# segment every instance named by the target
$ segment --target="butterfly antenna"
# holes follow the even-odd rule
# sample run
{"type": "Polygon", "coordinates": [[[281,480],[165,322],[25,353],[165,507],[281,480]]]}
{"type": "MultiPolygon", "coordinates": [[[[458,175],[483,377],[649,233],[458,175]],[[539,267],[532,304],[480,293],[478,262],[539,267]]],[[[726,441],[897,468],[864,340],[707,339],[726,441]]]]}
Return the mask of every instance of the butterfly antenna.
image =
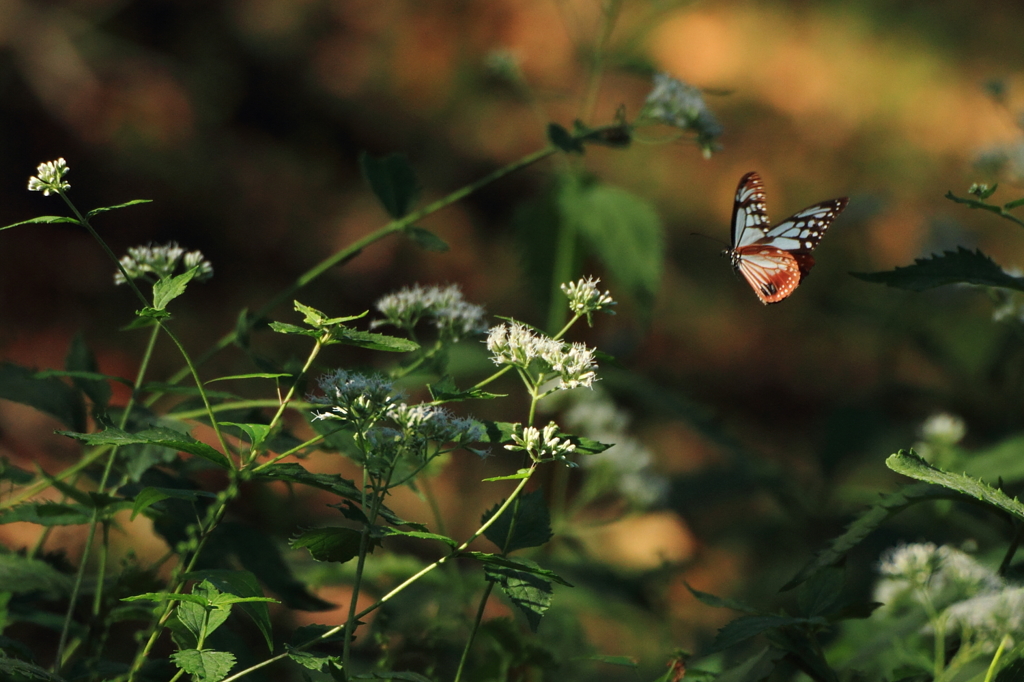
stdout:
{"type": "Polygon", "coordinates": [[[727,248],[730,246],[727,242],[711,236],[700,233],[695,232],[691,232],[690,235],[693,236],[698,236],[703,237],[716,242],[723,245],[727,248]]]}

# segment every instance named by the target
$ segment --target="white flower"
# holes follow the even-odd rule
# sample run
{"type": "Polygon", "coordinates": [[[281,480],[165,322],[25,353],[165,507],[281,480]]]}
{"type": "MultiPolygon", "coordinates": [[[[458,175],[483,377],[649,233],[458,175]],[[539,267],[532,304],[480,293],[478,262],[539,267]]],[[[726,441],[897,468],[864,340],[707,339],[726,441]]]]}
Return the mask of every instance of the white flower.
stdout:
{"type": "Polygon", "coordinates": [[[442,338],[453,343],[467,336],[486,332],[485,308],[466,302],[458,285],[424,287],[418,284],[382,297],[375,306],[386,318],[372,323],[373,327],[389,324],[411,331],[422,318],[432,321],[442,338]]]}
{"type": "Polygon", "coordinates": [[[594,371],[597,367],[594,350],[581,343],[569,344],[536,332],[524,325],[514,321],[510,324],[502,324],[491,329],[486,340],[487,348],[492,354],[491,360],[497,365],[510,365],[526,370],[533,360],[540,360],[560,376],[559,389],[566,390],[582,386],[590,388],[597,377],[594,371]]]}
{"type": "Polygon", "coordinates": [[[30,177],[27,188],[31,191],[42,191],[44,196],[49,196],[51,192],[61,192],[70,188],[70,184],[62,179],[68,173],[69,169],[64,158],[60,158],[56,160],[43,163],[37,167],[37,175],[30,177]]]}
{"type": "Polygon", "coordinates": [[[928,442],[939,444],[954,445],[964,438],[966,431],[965,422],[959,417],[946,413],[939,413],[931,416],[925,421],[920,430],[921,437],[928,442]]]}
{"type": "Polygon", "coordinates": [[[209,261],[205,260],[203,255],[199,250],[188,252],[173,241],[163,245],[148,245],[127,248],[128,254],[119,259],[124,271],[118,270],[114,276],[115,284],[126,284],[125,273],[132,279],[152,275],[159,279],[173,275],[181,263],[186,271],[198,266],[199,270],[194,279],[201,282],[212,277],[213,269],[209,261]]]}
{"type": "Polygon", "coordinates": [[[340,369],[319,378],[319,386],[324,393],[322,397],[314,396],[308,398],[309,402],[328,405],[330,409],[316,414],[315,419],[335,419],[355,422],[372,421],[385,414],[399,401],[399,397],[392,395],[393,383],[381,374],[365,375],[340,369]]]}
{"type": "Polygon", "coordinates": [[[600,280],[590,277],[570,283],[564,283],[559,286],[569,300],[570,310],[577,315],[588,315],[588,320],[591,313],[602,310],[612,313],[608,308],[617,304],[608,291],[601,293],[597,286],[600,280]]]}
{"type": "Polygon", "coordinates": [[[948,546],[937,546],[931,543],[918,543],[899,546],[888,551],[880,562],[879,571],[883,577],[876,586],[875,600],[887,604],[900,604],[909,601],[920,603],[927,602],[938,608],[976,595],[1001,590],[1006,582],[992,570],[980,564],[972,557],[961,551],[948,546]]]}
{"type": "Polygon", "coordinates": [[[647,98],[643,114],[660,122],[697,133],[697,140],[704,153],[705,157],[709,157],[715,146],[713,141],[722,134],[722,127],[707,106],[701,90],[663,73],[654,75],[654,87],[647,98]]]}
{"type": "Polygon", "coordinates": [[[960,629],[965,636],[974,638],[983,643],[986,650],[994,650],[1004,635],[1010,635],[1019,638],[1024,630],[1024,587],[1009,587],[997,592],[984,594],[955,604],[946,611],[948,625],[960,629]]]}
{"type": "Polygon", "coordinates": [[[515,429],[511,435],[513,443],[504,445],[506,449],[514,451],[520,450],[528,453],[533,460],[538,462],[556,460],[565,460],[566,456],[575,452],[577,446],[567,439],[558,437],[559,429],[558,425],[552,421],[542,430],[532,426],[523,428],[520,424],[515,424],[515,429]]]}

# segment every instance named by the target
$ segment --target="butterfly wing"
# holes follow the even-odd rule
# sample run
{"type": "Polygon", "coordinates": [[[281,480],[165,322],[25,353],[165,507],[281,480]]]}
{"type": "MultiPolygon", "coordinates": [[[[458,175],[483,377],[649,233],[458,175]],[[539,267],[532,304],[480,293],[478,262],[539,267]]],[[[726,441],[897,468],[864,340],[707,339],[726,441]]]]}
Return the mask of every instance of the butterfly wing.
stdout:
{"type": "Polygon", "coordinates": [[[741,178],[735,196],[732,220],[732,250],[754,243],[764,238],[769,233],[771,226],[766,210],[766,199],[761,178],[756,172],[749,172],[741,178]]]}
{"type": "Polygon", "coordinates": [[[741,179],[735,198],[732,225],[732,248],[727,251],[734,268],[743,275],[763,304],[778,302],[789,296],[814,264],[812,252],[829,226],[848,203],[848,198],[839,198],[809,206],[772,228],[766,212],[765,195],[760,177],[756,172],[750,172],[741,179]]]}

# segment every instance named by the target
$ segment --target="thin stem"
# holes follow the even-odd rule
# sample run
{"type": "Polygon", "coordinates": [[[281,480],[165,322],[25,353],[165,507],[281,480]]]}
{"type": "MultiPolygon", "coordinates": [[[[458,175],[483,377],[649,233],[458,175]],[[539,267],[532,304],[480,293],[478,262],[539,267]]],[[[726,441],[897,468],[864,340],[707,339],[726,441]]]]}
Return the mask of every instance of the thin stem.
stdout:
{"type": "Polygon", "coordinates": [[[464,668],[476,636],[479,630],[487,603],[494,586],[494,582],[489,581],[486,586],[478,607],[470,633],[469,637],[463,650],[456,673],[454,678],[454,682],[459,682],[461,678],[464,668]]]}
{"type": "MultiPolygon", "coordinates": [[[[496,170],[491,173],[400,219],[394,220],[315,265],[284,290],[272,298],[254,314],[254,319],[259,319],[267,315],[281,303],[291,298],[294,294],[328,270],[358,255],[361,250],[391,234],[401,231],[428,216],[466,197],[483,187],[503,177],[535,163],[557,152],[557,147],[549,146],[525,156],[514,162],[496,170]]],[[[202,364],[215,354],[233,343],[237,337],[237,330],[224,335],[210,350],[197,358],[196,363],[202,364]]],[[[169,379],[169,383],[174,384],[182,380],[187,374],[187,370],[183,369],[169,379]]]]}
{"type": "Polygon", "coordinates": [[[984,682],[991,682],[999,669],[999,663],[1006,646],[1012,644],[1012,639],[1008,633],[1001,640],[985,676],[984,682]]]}
{"type": "Polygon", "coordinates": [[[585,123],[589,123],[593,115],[604,71],[605,53],[621,7],[621,0],[609,0],[603,13],[603,23],[601,33],[594,49],[593,66],[589,74],[587,91],[582,108],[580,119],[585,123]]]}

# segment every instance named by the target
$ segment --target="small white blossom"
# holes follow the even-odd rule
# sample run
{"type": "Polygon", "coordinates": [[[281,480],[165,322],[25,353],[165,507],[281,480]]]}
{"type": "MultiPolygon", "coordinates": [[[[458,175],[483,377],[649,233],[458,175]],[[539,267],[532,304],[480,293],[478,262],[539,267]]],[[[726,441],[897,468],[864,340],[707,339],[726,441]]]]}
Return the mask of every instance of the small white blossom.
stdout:
{"type": "Polygon", "coordinates": [[[49,196],[51,192],[61,192],[70,188],[70,184],[62,178],[70,171],[63,157],[56,160],[43,163],[37,167],[37,175],[30,177],[28,184],[28,191],[42,191],[44,196],[49,196]]]}
{"type": "Polygon", "coordinates": [[[901,604],[909,601],[920,603],[927,602],[938,608],[981,594],[996,591],[1003,588],[1006,582],[992,570],[980,564],[972,557],[961,551],[948,546],[937,546],[931,543],[918,543],[899,546],[888,551],[883,557],[878,569],[882,576],[875,590],[875,600],[887,604],[901,604]]]}
{"type": "Polygon", "coordinates": [[[515,429],[511,435],[513,443],[504,445],[506,449],[514,451],[526,451],[533,460],[539,462],[557,460],[565,461],[566,457],[576,451],[576,446],[566,438],[558,438],[559,429],[558,425],[552,421],[541,430],[535,427],[523,427],[519,424],[515,425],[515,429]]]}
{"type": "Polygon", "coordinates": [[[389,324],[411,331],[422,318],[432,322],[443,339],[453,343],[467,336],[486,332],[485,308],[466,302],[458,285],[424,287],[418,284],[382,297],[376,304],[377,309],[383,314],[385,319],[372,322],[373,327],[389,324]]]}
{"type": "Polygon", "coordinates": [[[336,419],[354,422],[372,421],[385,414],[401,399],[393,394],[393,383],[381,374],[365,375],[340,369],[319,378],[319,386],[325,395],[308,397],[309,402],[330,406],[327,411],[316,413],[315,419],[336,419]]]}
{"type": "Polygon", "coordinates": [[[486,340],[487,348],[492,354],[491,360],[497,365],[510,365],[526,370],[533,360],[541,360],[560,376],[559,389],[566,390],[582,386],[590,388],[596,379],[596,370],[595,350],[581,343],[568,344],[539,333],[524,325],[514,321],[509,324],[502,324],[491,329],[486,340]]]}
{"type": "Polygon", "coordinates": [[[454,442],[459,443],[480,441],[485,434],[482,426],[473,419],[456,417],[449,411],[443,408],[427,404],[409,405],[404,402],[388,408],[388,417],[401,427],[411,438],[422,440],[430,440],[442,443],[454,442]]]}
{"type": "Polygon", "coordinates": [[[601,293],[597,286],[600,280],[590,277],[573,282],[560,284],[560,288],[569,300],[570,310],[577,315],[587,315],[589,320],[591,313],[601,310],[613,314],[608,308],[617,304],[608,291],[601,293]]]}
{"type": "Polygon", "coordinates": [[[921,437],[931,443],[949,445],[954,445],[962,440],[966,433],[966,427],[964,421],[959,417],[946,413],[939,413],[931,416],[925,421],[920,430],[921,437]]]}
{"type": "Polygon", "coordinates": [[[948,625],[959,629],[965,637],[970,637],[983,644],[983,650],[990,651],[995,649],[1004,635],[1010,635],[1019,638],[1024,630],[1024,588],[1014,586],[996,592],[984,594],[955,604],[946,611],[948,625]]]}
{"type": "Polygon", "coordinates": [[[152,275],[159,279],[173,275],[181,263],[186,271],[198,266],[199,270],[194,279],[201,282],[212,277],[213,269],[209,261],[205,260],[203,254],[199,250],[188,252],[173,241],[163,245],[148,245],[128,248],[128,254],[119,259],[124,271],[118,270],[114,276],[115,284],[126,284],[125,272],[131,280],[152,275]]]}

